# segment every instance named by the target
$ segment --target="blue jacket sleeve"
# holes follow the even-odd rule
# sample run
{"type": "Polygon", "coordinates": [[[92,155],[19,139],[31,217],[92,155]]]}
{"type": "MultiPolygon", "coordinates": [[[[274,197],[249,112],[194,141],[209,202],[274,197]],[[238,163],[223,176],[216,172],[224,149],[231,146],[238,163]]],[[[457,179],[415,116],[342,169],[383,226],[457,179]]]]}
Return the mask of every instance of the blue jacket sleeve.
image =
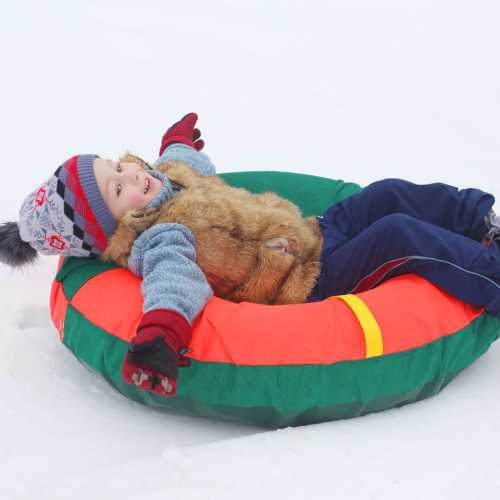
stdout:
{"type": "Polygon", "coordinates": [[[200,174],[206,176],[210,176],[215,175],[216,171],[214,166],[207,155],[198,151],[192,147],[179,143],[174,143],[168,147],[153,165],[154,169],[156,166],[169,160],[178,160],[183,161],[191,165],[192,168],[200,174]]]}
{"type": "Polygon", "coordinates": [[[181,224],[166,223],[152,226],[141,234],[134,243],[131,254],[128,261],[129,267],[137,276],[143,277],[142,292],[144,299],[143,311],[147,312],[151,310],[162,308],[169,309],[182,314],[191,325],[213,294],[212,290],[203,273],[196,263],[195,238],[191,231],[181,224]]]}

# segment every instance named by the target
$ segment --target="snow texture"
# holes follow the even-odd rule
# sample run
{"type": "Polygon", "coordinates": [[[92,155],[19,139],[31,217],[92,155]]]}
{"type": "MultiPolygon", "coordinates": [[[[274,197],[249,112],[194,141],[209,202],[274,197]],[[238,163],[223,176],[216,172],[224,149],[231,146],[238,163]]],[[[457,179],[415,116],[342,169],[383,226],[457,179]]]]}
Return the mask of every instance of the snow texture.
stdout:
{"type": "MultiPolygon", "coordinates": [[[[197,111],[208,153],[221,172],[278,169],[341,178],[364,184],[386,177],[401,177],[420,183],[442,181],[462,187],[475,186],[500,196],[500,39],[498,2],[379,0],[310,1],[246,0],[166,2],[121,0],[49,1],[5,0],[0,20],[0,48],[2,65],[0,113],[4,179],[0,198],[0,222],[15,219],[23,197],[45,180],[65,158],[81,152],[114,158],[128,149],[153,162],[164,130],[188,111],[197,111]]],[[[48,313],[49,288],[55,271],[55,258],[42,258],[38,265],[15,272],[0,264],[0,356],[3,368],[0,386],[0,499],[21,500],[298,499],[492,500],[499,498],[500,397],[500,349],[498,344],[436,397],[398,409],[351,420],[273,431],[203,418],[193,418],[156,411],[125,399],[83,366],[60,343],[48,313]]]]}

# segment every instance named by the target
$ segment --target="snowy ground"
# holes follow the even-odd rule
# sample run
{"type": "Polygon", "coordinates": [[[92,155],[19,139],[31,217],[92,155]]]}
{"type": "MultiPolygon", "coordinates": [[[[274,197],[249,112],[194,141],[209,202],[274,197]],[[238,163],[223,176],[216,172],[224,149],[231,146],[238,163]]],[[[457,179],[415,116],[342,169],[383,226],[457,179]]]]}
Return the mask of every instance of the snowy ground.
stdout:
{"type": "MultiPolygon", "coordinates": [[[[189,110],[198,112],[208,152],[220,171],[277,169],[316,174],[364,183],[385,177],[403,177],[416,182],[445,181],[462,187],[476,186],[500,196],[500,67],[498,63],[500,6],[496,2],[347,0],[343,1],[152,1],[146,2],[89,0],[68,2],[3,0],[0,24],[0,110],[4,181],[0,198],[0,221],[15,218],[21,200],[69,156],[78,153],[94,153],[113,158],[128,149],[152,161],[165,128],[189,110]]],[[[39,266],[19,274],[0,265],[0,356],[4,369],[0,384],[0,498],[7,500],[101,500],[322,498],[355,499],[495,499],[499,498],[500,347],[496,345],[438,396],[404,408],[356,419],[278,431],[271,431],[206,419],[166,415],[126,400],[79,364],[61,344],[48,316],[48,296],[56,261],[45,258],[39,266]]]]}

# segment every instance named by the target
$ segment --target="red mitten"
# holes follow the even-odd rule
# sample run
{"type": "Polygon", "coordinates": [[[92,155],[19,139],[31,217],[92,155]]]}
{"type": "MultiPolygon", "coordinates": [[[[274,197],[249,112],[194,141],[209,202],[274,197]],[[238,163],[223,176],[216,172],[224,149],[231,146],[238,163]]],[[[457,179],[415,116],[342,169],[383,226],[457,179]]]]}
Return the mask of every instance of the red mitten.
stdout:
{"type": "Polygon", "coordinates": [[[204,141],[200,139],[201,133],[199,129],[194,128],[198,117],[196,113],[189,113],[169,128],[162,137],[159,153],[160,157],[168,146],[175,143],[181,143],[190,146],[199,151],[204,147],[204,141]]]}
{"type": "Polygon", "coordinates": [[[122,365],[122,376],[127,383],[136,385],[145,390],[151,391],[159,395],[172,396],[176,393],[177,387],[178,366],[189,366],[189,359],[183,355],[188,351],[187,345],[191,341],[192,331],[191,327],[184,317],[173,311],[165,309],[157,309],[144,314],[139,325],[135,336],[130,343],[128,352],[122,365]]]}

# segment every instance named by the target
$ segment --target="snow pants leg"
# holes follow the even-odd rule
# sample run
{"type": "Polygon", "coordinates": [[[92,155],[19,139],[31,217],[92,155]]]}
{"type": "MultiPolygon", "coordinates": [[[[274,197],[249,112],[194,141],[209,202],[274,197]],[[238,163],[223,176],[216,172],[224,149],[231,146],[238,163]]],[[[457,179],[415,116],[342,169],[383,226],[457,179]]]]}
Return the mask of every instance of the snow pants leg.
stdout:
{"type": "Polygon", "coordinates": [[[312,301],[343,293],[357,293],[370,288],[393,276],[409,273],[418,274],[467,303],[484,307],[491,315],[500,315],[500,245],[497,241],[488,248],[479,243],[487,231],[483,218],[494,204],[494,196],[476,189],[459,189],[441,183],[418,185],[400,179],[388,179],[371,184],[360,193],[328,209],[320,221],[324,242],[321,257],[322,269],[318,282],[309,299],[312,301]]]}

